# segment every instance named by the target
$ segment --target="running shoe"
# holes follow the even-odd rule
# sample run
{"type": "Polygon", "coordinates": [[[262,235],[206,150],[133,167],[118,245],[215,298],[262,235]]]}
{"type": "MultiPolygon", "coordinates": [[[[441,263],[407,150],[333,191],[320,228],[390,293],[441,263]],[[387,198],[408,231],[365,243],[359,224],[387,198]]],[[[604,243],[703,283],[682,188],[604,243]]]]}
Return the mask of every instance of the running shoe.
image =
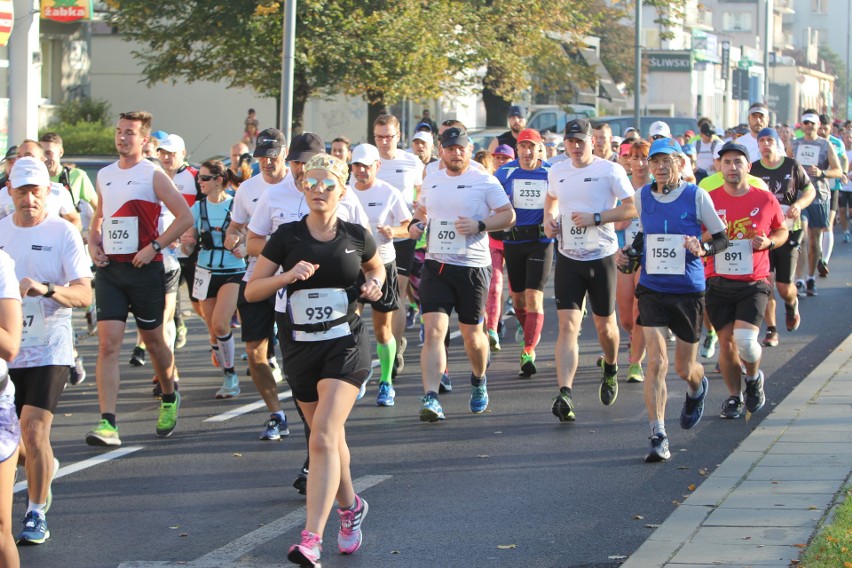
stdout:
{"type": "Polygon", "coordinates": [[[298,493],[305,495],[306,493],[307,486],[308,468],[303,467],[297,477],[293,483],[293,487],[297,489],[298,493]]]}
{"type": "Polygon", "coordinates": [[[179,349],[183,348],[186,344],[187,340],[188,330],[186,325],[181,318],[180,324],[176,328],[176,334],[174,348],[179,349]]]}
{"type": "Polygon", "coordinates": [[[373,368],[371,367],[368,375],[366,379],[362,382],[360,386],[358,396],[357,394],[356,401],[361,400],[364,396],[366,392],[367,383],[373,378],[373,368]]]}
{"type": "Polygon", "coordinates": [[[121,441],[119,435],[118,429],[110,424],[106,419],[102,419],[95,428],[86,435],[85,440],[88,445],[95,446],[121,446],[121,441]]]}
{"type": "Polygon", "coordinates": [[[795,284],[797,292],[797,297],[802,297],[806,295],[806,287],[804,281],[800,280],[798,280],[795,284]]]}
{"type": "Polygon", "coordinates": [[[850,238],[851,236],[849,232],[844,232],[843,238],[843,242],[845,243],[849,243],[850,242],[850,238]]]}
{"type": "Polygon", "coordinates": [[[745,406],[748,411],[753,413],[761,409],[765,403],[764,378],[763,372],[759,370],[757,378],[753,380],[745,380],[745,406]]]}
{"type": "Polygon", "coordinates": [[[419,314],[418,309],[414,306],[409,305],[407,309],[406,318],[406,329],[410,329],[414,327],[416,321],[419,314]]]}
{"type": "Polygon", "coordinates": [[[268,363],[272,370],[273,377],[276,384],[280,384],[284,379],[282,372],[275,359],[268,360],[268,363]]]}
{"type": "Polygon", "coordinates": [[[69,384],[75,386],[84,382],[87,376],[85,369],[83,365],[83,360],[80,356],[76,356],[74,360],[74,365],[70,367],[69,384]]]}
{"type": "Polygon", "coordinates": [[[305,530],[301,531],[301,542],[290,547],[287,558],[292,562],[302,567],[312,568],[320,566],[320,557],[322,550],[322,543],[321,536],[305,530]]]}
{"type": "Polygon", "coordinates": [[[489,398],[486,383],[479,386],[471,386],[471,391],[469,403],[470,412],[478,414],[482,413],[487,409],[489,398]]]}
{"type": "Polygon", "coordinates": [[[715,355],[716,349],[718,343],[718,339],[717,334],[713,333],[713,334],[705,334],[705,338],[699,350],[700,356],[707,359],[711,358],[715,355]]]}
{"type": "Polygon", "coordinates": [[[145,364],[145,350],[143,347],[136,345],[133,349],[131,357],[129,361],[130,365],[137,367],[144,366],[145,364]]]}
{"type": "Polygon", "coordinates": [[[644,381],[644,374],[640,363],[631,363],[628,368],[627,379],[627,383],[640,383],[644,381]]]}
{"type": "Polygon", "coordinates": [[[383,406],[387,407],[394,406],[395,402],[395,390],[391,383],[383,382],[379,382],[379,388],[376,402],[377,406],[383,406]]]}
{"type": "Polygon", "coordinates": [[[56,477],[59,471],[60,467],[60,463],[58,459],[54,456],[53,463],[54,466],[48,487],[48,491],[44,511],[45,515],[48,512],[52,505],[53,496],[52,491],[52,483],[56,477]]]}
{"type": "Polygon", "coordinates": [[[176,400],[173,403],[161,402],[159,414],[156,427],[156,432],[158,436],[167,437],[171,435],[175,429],[177,424],[179,407],[181,398],[179,393],[175,391],[176,400]]]}
{"type": "Polygon", "coordinates": [[[675,342],[676,338],[672,330],[667,328],[667,341],[671,343],[675,342]]]}
{"type": "Polygon", "coordinates": [[[403,336],[399,341],[395,358],[392,368],[391,375],[392,379],[395,379],[399,373],[403,371],[405,366],[404,353],[407,346],[407,339],[403,336]]]}
{"type": "Polygon", "coordinates": [[[569,391],[566,386],[560,389],[560,390],[552,405],[552,412],[561,422],[575,421],[574,405],[569,391]]]}
{"type": "Polygon", "coordinates": [[[93,303],[90,305],[85,314],[85,318],[87,323],[87,332],[89,336],[93,336],[97,334],[97,318],[95,309],[94,304],[94,297],[93,299],[93,303]]]}
{"type": "Polygon", "coordinates": [[[537,368],[535,364],[535,359],[536,357],[534,351],[526,352],[528,351],[523,351],[520,356],[520,370],[517,376],[524,378],[530,378],[537,373],[537,368]]]}
{"type": "Polygon", "coordinates": [[[236,373],[227,373],[224,378],[222,386],[215,394],[215,399],[229,399],[238,396],[240,393],[239,379],[236,373]]]}
{"type": "Polygon", "coordinates": [[[239,329],[241,328],[241,324],[237,314],[236,311],[232,317],[230,325],[231,329],[239,329]]]}
{"type": "Polygon", "coordinates": [[[434,422],[446,419],[438,399],[430,395],[426,395],[421,400],[423,404],[420,413],[420,421],[427,422],[434,422]]]}
{"type": "Polygon", "coordinates": [[[31,511],[26,513],[23,523],[23,530],[18,534],[17,541],[18,544],[43,544],[50,536],[50,532],[48,528],[45,515],[36,511],[31,511]]]}
{"type": "Polygon", "coordinates": [[[811,296],[817,296],[818,294],[815,279],[808,279],[806,286],[806,295],[810,297],[811,296]]]}
{"type": "Polygon", "coordinates": [[[601,403],[607,406],[612,405],[616,400],[618,395],[617,370],[611,374],[609,374],[604,370],[599,390],[599,396],[601,403]]]}
{"type": "Polygon", "coordinates": [[[796,305],[792,307],[785,305],[785,314],[786,326],[787,330],[791,332],[795,331],[799,328],[801,321],[801,317],[798,308],[798,302],[796,302],[796,305]]]}
{"type": "Polygon", "coordinates": [[[765,337],[762,344],[767,347],[776,347],[779,343],[779,339],[778,334],[776,330],[772,329],[773,330],[767,330],[765,337]]]}
{"type": "Polygon", "coordinates": [[[338,543],[339,551],[343,554],[351,554],[355,552],[360,548],[362,541],[362,536],[361,525],[368,512],[369,508],[368,503],[356,494],[355,499],[355,509],[338,509],[338,514],[340,518],[340,529],[338,535],[338,543]]]}
{"type": "Polygon", "coordinates": [[[447,393],[452,392],[453,389],[451,379],[446,371],[442,375],[439,385],[439,393],[444,394],[442,393],[447,393]]]}
{"type": "Polygon", "coordinates": [[[265,424],[265,428],[259,437],[260,440],[279,441],[283,437],[289,436],[288,422],[286,416],[282,419],[278,414],[271,414],[269,419],[265,424]]]}
{"type": "Polygon", "coordinates": [[[829,267],[827,262],[822,259],[820,259],[817,264],[817,268],[818,270],[819,276],[824,278],[828,276],[829,272],[829,267]]]}
{"type": "Polygon", "coordinates": [[[489,329],[487,332],[491,352],[498,352],[501,350],[500,339],[498,334],[496,330],[489,329]]]}
{"type": "Polygon", "coordinates": [[[663,434],[656,434],[649,437],[651,449],[645,459],[645,463],[655,463],[665,461],[671,458],[668,438],[663,434]]]}
{"type": "Polygon", "coordinates": [[[737,419],[742,417],[744,413],[744,403],[736,396],[731,396],[723,403],[720,415],[721,418],[730,419],[737,419]]]}
{"type": "Polygon", "coordinates": [[[701,395],[696,398],[691,398],[687,392],[681,413],[680,420],[680,424],[683,429],[690,429],[699,423],[703,415],[704,409],[704,402],[709,389],[709,382],[706,376],[702,378],[701,383],[703,390],[701,395]]]}

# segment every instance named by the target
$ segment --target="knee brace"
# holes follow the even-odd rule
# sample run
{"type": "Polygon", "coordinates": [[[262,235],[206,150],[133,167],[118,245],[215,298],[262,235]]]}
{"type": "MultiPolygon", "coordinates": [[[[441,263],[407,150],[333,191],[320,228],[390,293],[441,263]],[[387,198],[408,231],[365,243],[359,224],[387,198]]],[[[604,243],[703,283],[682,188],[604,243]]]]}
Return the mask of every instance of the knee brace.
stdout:
{"type": "Polygon", "coordinates": [[[738,348],[740,357],[744,362],[753,363],[759,361],[762,353],[762,348],[758,340],[759,329],[733,329],[733,338],[738,348]]]}

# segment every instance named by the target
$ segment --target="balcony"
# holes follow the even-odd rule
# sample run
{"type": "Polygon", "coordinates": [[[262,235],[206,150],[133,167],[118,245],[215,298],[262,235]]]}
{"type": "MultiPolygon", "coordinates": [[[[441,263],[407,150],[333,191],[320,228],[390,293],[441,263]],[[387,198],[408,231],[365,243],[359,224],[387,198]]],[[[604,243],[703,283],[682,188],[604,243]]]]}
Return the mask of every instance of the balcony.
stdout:
{"type": "Polygon", "coordinates": [[[794,37],[793,33],[785,31],[780,30],[776,28],[773,39],[773,42],[776,49],[785,49],[789,50],[795,48],[794,43],[794,37]]]}
{"type": "Polygon", "coordinates": [[[782,14],[795,14],[794,4],[794,0],[774,0],[773,8],[775,13],[782,14]]]}
{"type": "Polygon", "coordinates": [[[684,27],[696,29],[700,29],[706,31],[713,31],[713,16],[712,12],[704,10],[700,10],[698,11],[687,11],[684,15],[684,27]]]}

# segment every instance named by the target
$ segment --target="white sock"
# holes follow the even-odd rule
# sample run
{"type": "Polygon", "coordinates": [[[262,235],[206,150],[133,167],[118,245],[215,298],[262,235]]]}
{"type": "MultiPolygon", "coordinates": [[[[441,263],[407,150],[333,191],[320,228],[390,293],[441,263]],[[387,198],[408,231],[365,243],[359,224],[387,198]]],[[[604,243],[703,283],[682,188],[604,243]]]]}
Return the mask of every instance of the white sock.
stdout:
{"type": "Polygon", "coordinates": [[[652,431],[652,435],[656,435],[660,434],[664,436],[666,435],[664,421],[649,421],[650,426],[652,431]]]}
{"type": "Polygon", "coordinates": [[[701,396],[704,392],[703,381],[699,385],[699,389],[693,389],[688,383],[688,394],[691,398],[695,399],[701,396]]]}
{"type": "Polygon", "coordinates": [[[45,512],[46,503],[38,504],[29,499],[27,513],[32,512],[36,512],[44,516],[45,512]]]}
{"type": "Polygon", "coordinates": [[[220,364],[223,369],[232,369],[234,366],[235,342],[234,343],[233,333],[229,333],[226,337],[217,337],[218,349],[219,347],[218,353],[220,364]]]}
{"type": "Polygon", "coordinates": [[[832,254],[833,250],[834,242],[834,237],[833,228],[829,227],[827,230],[822,233],[822,252],[823,250],[822,260],[826,263],[828,263],[832,254]]]}

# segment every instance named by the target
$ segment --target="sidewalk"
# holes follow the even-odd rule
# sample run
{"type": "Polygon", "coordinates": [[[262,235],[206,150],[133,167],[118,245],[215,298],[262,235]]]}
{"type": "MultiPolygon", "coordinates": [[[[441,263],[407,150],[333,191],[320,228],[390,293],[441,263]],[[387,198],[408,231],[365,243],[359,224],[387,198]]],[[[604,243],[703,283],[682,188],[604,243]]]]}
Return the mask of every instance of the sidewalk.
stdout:
{"type": "Polygon", "coordinates": [[[712,474],[680,505],[633,555],[622,564],[622,568],[729,566],[767,566],[787,568],[800,554],[834,504],[844,486],[849,483],[852,470],[852,339],[851,335],[802,381],[712,474]]]}

